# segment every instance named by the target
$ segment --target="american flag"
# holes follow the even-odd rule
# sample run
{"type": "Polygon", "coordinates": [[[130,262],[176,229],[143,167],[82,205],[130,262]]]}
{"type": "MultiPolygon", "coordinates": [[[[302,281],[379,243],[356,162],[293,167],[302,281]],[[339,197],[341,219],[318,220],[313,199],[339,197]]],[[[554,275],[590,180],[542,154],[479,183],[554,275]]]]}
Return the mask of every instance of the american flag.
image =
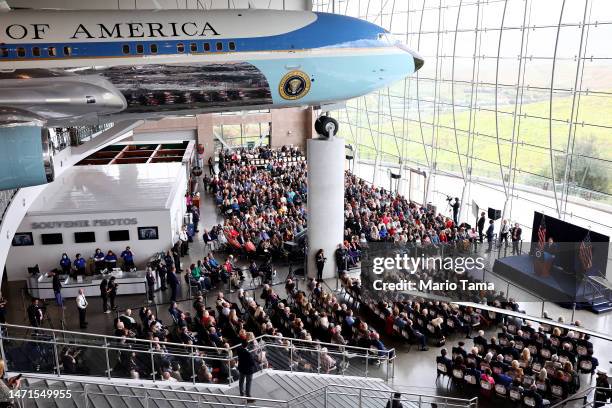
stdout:
{"type": "Polygon", "coordinates": [[[541,222],[538,231],[538,248],[539,250],[543,250],[546,240],[546,228],[545,217],[546,216],[542,215],[541,222]]]}
{"type": "Polygon", "coordinates": [[[579,249],[579,255],[580,259],[585,271],[588,271],[592,266],[593,255],[592,252],[592,245],[590,235],[588,232],[587,234],[581,243],[579,249]]]}

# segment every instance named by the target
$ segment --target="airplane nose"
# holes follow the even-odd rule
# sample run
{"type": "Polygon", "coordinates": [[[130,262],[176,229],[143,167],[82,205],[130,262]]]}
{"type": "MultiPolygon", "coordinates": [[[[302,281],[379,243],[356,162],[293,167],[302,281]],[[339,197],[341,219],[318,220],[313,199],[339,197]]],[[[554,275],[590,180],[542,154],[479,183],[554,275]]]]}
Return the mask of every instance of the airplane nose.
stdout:
{"type": "Polygon", "coordinates": [[[421,55],[402,44],[396,44],[397,47],[410,54],[411,54],[414,60],[414,72],[418,71],[424,64],[424,59],[421,55]]]}

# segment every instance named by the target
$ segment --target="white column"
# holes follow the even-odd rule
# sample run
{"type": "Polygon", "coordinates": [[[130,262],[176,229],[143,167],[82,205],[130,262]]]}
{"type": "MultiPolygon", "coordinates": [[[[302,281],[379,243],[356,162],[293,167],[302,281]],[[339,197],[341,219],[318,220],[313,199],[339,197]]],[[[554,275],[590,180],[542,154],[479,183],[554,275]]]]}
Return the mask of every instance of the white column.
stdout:
{"type": "Polygon", "coordinates": [[[337,245],[343,242],[344,218],[344,182],[345,150],[344,139],[332,138],[328,140],[322,139],[308,139],[307,144],[308,178],[308,203],[307,207],[308,215],[308,276],[316,277],[317,271],[315,261],[315,253],[322,248],[327,258],[322,278],[330,278],[336,276],[336,269],[334,255],[337,245]]]}

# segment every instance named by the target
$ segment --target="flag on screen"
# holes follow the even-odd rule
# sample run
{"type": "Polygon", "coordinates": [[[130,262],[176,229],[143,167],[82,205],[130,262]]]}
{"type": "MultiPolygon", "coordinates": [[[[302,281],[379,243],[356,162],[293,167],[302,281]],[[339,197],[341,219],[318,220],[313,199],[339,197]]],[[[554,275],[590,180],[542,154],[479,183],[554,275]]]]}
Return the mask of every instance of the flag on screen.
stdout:
{"type": "Polygon", "coordinates": [[[544,247],[546,242],[546,228],[545,217],[546,216],[542,215],[541,222],[538,231],[538,249],[543,250],[544,247]]]}
{"type": "Polygon", "coordinates": [[[592,243],[590,237],[590,233],[588,233],[582,241],[579,248],[579,256],[582,264],[585,271],[588,271],[593,265],[592,263],[593,259],[592,248],[592,243]]]}

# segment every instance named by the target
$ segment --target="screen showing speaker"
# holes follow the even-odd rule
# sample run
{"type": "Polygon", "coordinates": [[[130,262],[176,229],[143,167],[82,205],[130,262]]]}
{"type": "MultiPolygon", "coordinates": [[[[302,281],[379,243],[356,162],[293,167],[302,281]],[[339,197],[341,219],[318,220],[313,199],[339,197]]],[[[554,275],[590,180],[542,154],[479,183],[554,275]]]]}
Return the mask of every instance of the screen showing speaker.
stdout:
{"type": "Polygon", "coordinates": [[[555,266],[570,274],[583,274],[594,275],[600,273],[605,275],[607,262],[610,238],[604,235],[535,211],[532,228],[531,244],[531,254],[536,256],[538,251],[548,252],[552,257],[555,266]],[[541,239],[546,243],[542,247],[540,244],[541,239]],[[591,266],[585,269],[585,262],[591,266]],[[591,262],[586,262],[587,258],[591,262]]]}

